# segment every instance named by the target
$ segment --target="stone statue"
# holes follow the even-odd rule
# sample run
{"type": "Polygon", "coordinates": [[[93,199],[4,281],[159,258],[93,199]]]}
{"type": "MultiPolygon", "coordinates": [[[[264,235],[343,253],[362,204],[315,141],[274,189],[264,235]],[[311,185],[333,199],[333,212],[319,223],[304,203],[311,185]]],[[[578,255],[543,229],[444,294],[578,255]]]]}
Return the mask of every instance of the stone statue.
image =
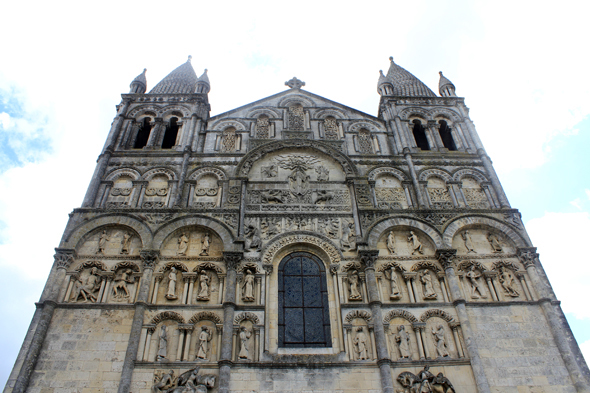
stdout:
{"type": "Polygon", "coordinates": [[[129,254],[130,248],[130,244],[133,236],[129,232],[125,232],[123,236],[121,249],[120,253],[123,254],[129,254]]]}
{"type": "Polygon", "coordinates": [[[108,235],[106,230],[103,230],[103,231],[99,238],[97,251],[96,254],[104,254],[104,250],[106,246],[106,244],[110,239],[110,237],[108,235]]]}
{"type": "Polygon", "coordinates": [[[353,233],[354,223],[344,221],[342,227],[341,250],[344,251],[348,248],[350,252],[356,249],[355,233],[353,233]]]}
{"type": "Polygon", "coordinates": [[[210,241],[210,236],[208,232],[206,232],[202,238],[201,241],[201,246],[202,244],[200,256],[207,256],[209,255],[210,241]]]}
{"type": "Polygon", "coordinates": [[[469,281],[471,298],[476,299],[480,297],[486,298],[487,296],[479,279],[482,275],[478,273],[475,269],[475,265],[472,265],[470,271],[465,275],[469,281]]]}
{"type": "Polygon", "coordinates": [[[446,347],[445,339],[444,335],[445,331],[442,325],[438,325],[436,329],[432,328],[432,334],[434,338],[438,357],[449,357],[449,353],[446,347]]]}
{"type": "Polygon", "coordinates": [[[492,233],[488,233],[488,234],[487,238],[494,253],[501,253],[503,250],[502,246],[498,237],[498,236],[492,233]]]}
{"type": "Polygon", "coordinates": [[[115,284],[113,288],[113,297],[117,300],[122,300],[127,299],[131,296],[127,284],[133,284],[134,280],[131,273],[133,273],[131,269],[125,269],[122,273],[119,279],[115,280],[115,284]]]}
{"type": "Polygon", "coordinates": [[[394,266],[390,266],[392,267],[389,269],[384,270],[384,273],[387,279],[390,280],[390,291],[391,289],[390,299],[395,300],[395,299],[399,299],[401,296],[401,292],[398,283],[398,276],[397,274],[394,266]]]}
{"type": "Polygon", "coordinates": [[[169,300],[175,300],[179,297],[176,296],[176,290],[177,272],[175,267],[171,267],[169,275],[168,273],[168,280],[169,278],[168,284],[167,293],[165,297],[169,300]]]}
{"type": "Polygon", "coordinates": [[[249,244],[248,249],[252,250],[259,251],[261,247],[261,242],[260,231],[256,226],[251,223],[245,228],[245,235],[249,240],[249,244]]]}
{"type": "Polygon", "coordinates": [[[200,288],[199,292],[197,296],[197,300],[203,300],[205,301],[210,300],[210,283],[211,279],[209,275],[203,270],[199,273],[199,280],[200,288]]]}
{"type": "Polygon", "coordinates": [[[423,272],[420,278],[420,282],[421,281],[423,285],[423,289],[424,299],[436,299],[437,297],[432,281],[432,277],[429,273],[428,270],[423,270],[423,272]]]}
{"type": "Polygon", "coordinates": [[[238,356],[239,359],[248,359],[249,357],[248,344],[248,340],[250,339],[252,332],[244,326],[242,326],[240,330],[239,336],[240,340],[240,348],[238,356]]]}
{"type": "Polygon", "coordinates": [[[174,377],[174,373],[172,370],[168,373],[160,373],[156,372],[154,376],[154,384],[152,387],[152,393],[206,393],[210,389],[215,388],[216,376],[210,374],[208,375],[198,375],[199,371],[199,367],[195,367],[194,369],[186,371],[176,379],[174,377]]]}
{"type": "Polygon", "coordinates": [[[212,335],[209,330],[206,326],[202,326],[198,337],[199,341],[197,353],[197,359],[203,359],[207,360],[207,356],[209,349],[209,342],[211,341],[212,335]]]}
{"type": "Polygon", "coordinates": [[[515,280],[513,275],[503,267],[500,267],[499,272],[499,280],[502,287],[507,295],[513,297],[518,297],[519,293],[516,288],[515,280]]]}
{"type": "Polygon", "coordinates": [[[178,244],[177,255],[186,255],[188,248],[189,239],[186,234],[186,233],[183,232],[179,237],[177,241],[178,244]]]}
{"type": "Polygon", "coordinates": [[[467,253],[476,253],[475,249],[474,251],[474,246],[470,235],[468,230],[465,230],[463,234],[461,235],[463,240],[464,240],[464,244],[467,251],[467,253]]]}
{"type": "Polygon", "coordinates": [[[315,170],[317,174],[317,181],[329,181],[329,171],[327,168],[322,165],[317,165],[319,166],[316,166],[315,170]]]}
{"type": "Polygon", "coordinates": [[[98,275],[98,269],[94,266],[84,281],[78,278],[77,288],[74,297],[74,301],[78,301],[81,295],[84,302],[89,302],[87,301],[96,302],[98,297],[95,294],[100,288],[101,279],[98,275]]]}
{"type": "Polygon", "coordinates": [[[390,231],[388,235],[386,243],[387,247],[388,250],[390,254],[395,254],[395,239],[394,232],[392,231],[390,231]]]}
{"type": "Polygon", "coordinates": [[[412,251],[411,255],[414,255],[417,251],[419,254],[423,254],[423,246],[418,237],[413,231],[410,231],[410,234],[408,238],[408,243],[409,241],[412,251]]]}
{"type": "Polygon", "coordinates": [[[400,353],[400,358],[410,358],[410,337],[406,331],[404,325],[399,325],[397,329],[399,334],[395,335],[395,340],[398,346],[400,353]]]}
{"type": "Polygon", "coordinates": [[[358,360],[367,360],[368,356],[367,337],[362,327],[358,327],[356,330],[356,335],[353,342],[358,360]]]}
{"type": "Polygon", "coordinates": [[[158,346],[158,350],[157,354],[156,361],[160,361],[167,360],[167,345],[168,341],[167,334],[166,325],[162,325],[159,336],[158,346]]]}
{"type": "Polygon", "coordinates": [[[360,278],[356,270],[350,270],[348,274],[347,280],[349,285],[349,300],[362,300],[362,296],[360,292],[360,278]]]}
{"type": "Polygon", "coordinates": [[[429,371],[429,366],[427,365],[421,370],[417,376],[410,372],[406,371],[399,374],[397,380],[405,389],[398,392],[409,393],[456,393],[450,381],[441,373],[436,376],[429,371]]]}
{"type": "Polygon", "coordinates": [[[254,292],[254,283],[255,277],[251,270],[247,269],[244,276],[242,287],[242,300],[245,302],[251,302],[255,301],[254,292]]]}
{"type": "Polygon", "coordinates": [[[174,370],[170,370],[169,372],[160,375],[156,374],[154,377],[154,384],[152,387],[152,393],[161,393],[168,392],[170,388],[171,388],[175,385],[174,376],[174,370]]]}

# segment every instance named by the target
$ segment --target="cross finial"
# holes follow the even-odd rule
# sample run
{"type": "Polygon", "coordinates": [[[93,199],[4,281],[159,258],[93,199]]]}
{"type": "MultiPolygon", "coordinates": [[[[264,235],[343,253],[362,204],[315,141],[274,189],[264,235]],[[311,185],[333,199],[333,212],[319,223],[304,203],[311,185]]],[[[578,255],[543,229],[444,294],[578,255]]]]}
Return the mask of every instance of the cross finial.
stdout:
{"type": "Polygon", "coordinates": [[[305,82],[302,81],[295,77],[292,78],[292,79],[286,82],[285,81],[285,85],[290,87],[292,89],[299,89],[303,86],[305,86],[305,82]]]}

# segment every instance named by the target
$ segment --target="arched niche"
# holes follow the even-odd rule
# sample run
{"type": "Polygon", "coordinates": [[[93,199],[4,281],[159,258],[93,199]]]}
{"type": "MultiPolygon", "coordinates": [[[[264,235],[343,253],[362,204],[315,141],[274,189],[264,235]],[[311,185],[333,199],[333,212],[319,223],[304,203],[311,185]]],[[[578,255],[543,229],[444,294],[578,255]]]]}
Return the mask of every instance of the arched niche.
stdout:
{"type": "Polygon", "coordinates": [[[193,296],[189,304],[219,304],[223,301],[221,297],[222,293],[223,279],[225,275],[222,269],[216,264],[209,262],[201,263],[194,268],[196,275],[193,296]]]}
{"type": "Polygon", "coordinates": [[[378,207],[390,209],[404,209],[408,208],[408,200],[400,179],[393,173],[382,172],[375,176],[375,195],[378,207]]]}
{"type": "Polygon", "coordinates": [[[106,264],[100,261],[86,261],[75,267],[76,274],[72,275],[69,281],[71,284],[67,291],[64,301],[69,302],[98,303],[101,302],[106,281],[105,274],[107,270],[106,264]]]}
{"type": "Polygon", "coordinates": [[[376,351],[372,344],[373,340],[373,326],[371,323],[372,316],[370,312],[363,310],[355,310],[348,313],[345,317],[345,328],[349,340],[349,355],[351,360],[356,361],[373,360],[376,356],[376,351]]]}
{"type": "Polygon", "coordinates": [[[187,266],[180,262],[168,262],[159,268],[157,274],[153,276],[155,280],[159,281],[158,285],[154,286],[154,292],[152,295],[152,301],[157,304],[163,304],[167,305],[174,304],[183,304],[186,293],[186,286],[183,278],[185,273],[189,272],[187,266]]]}
{"type": "Polygon", "coordinates": [[[188,323],[193,325],[193,330],[188,359],[201,362],[213,362],[219,360],[221,345],[221,335],[222,321],[217,314],[209,311],[203,311],[197,313],[190,318],[188,323]]]}
{"type": "MultiPolygon", "coordinates": [[[[441,235],[435,228],[424,222],[412,218],[404,217],[397,217],[395,218],[389,218],[378,221],[367,229],[365,236],[369,245],[373,249],[378,248],[380,251],[380,255],[385,256],[389,254],[386,244],[386,238],[390,230],[400,231],[402,232],[406,231],[405,250],[399,249],[404,254],[409,250],[410,256],[413,251],[413,246],[409,248],[408,239],[410,235],[409,230],[419,235],[419,239],[425,238],[431,242],[433,248],[441,248],[443,242],[441,235]]],[[[400,234],[400,247],[405,243],[400,234]]],[[[420,254],[415,252],[414,255],[420,254]]]]}
{"type": "Polygon", "coordinates": [[[420,321],[427,323],[423,334],[423,341],[425,348],[424,350],[429,354],[431,359],[450,359],[459,357],[459,352],[455,338],[451,326],[454,321],[453,317],[444,311],[436,309],[428,310],[421,316],[420,321]]]}
{"type": "Polygon", "coordinates": [[[380,264],[376,271],[381,274],[380,279],[381,284],[380,288],[382,293],[382,299],[388,299],[392,302],[403,302],[403,299],[410,303],[411,299],[407,291],[407,289],[403,275],[407,270],[399,263],[394,261],[387,261],[380,264]]]}
{"type": "MultiPolygon", "coordinates": [[[[224,224],[212,218],[198,215],[191,215],[191,218],[185,217],[171,221],[167,224],[158,229],[154,235],[153,248],[162,250],[166,242],[168,249],[167,254],[171,256],[176,255],[178,249],[173,247],[171,242],[173,236],[176,236],[176,241],[178,241],[179,233],[185,228],[197,227],[201,231],[203,236],[205,231],[209,230],[220,238],[222,246],[221,251],[233,251],[236,247],[234,244],[234,238],[229,228],[224,224]]],[[[198,248],[200,251],[196,254],[197,258],[201,252],[203,244],[199,242],[194,244],[193,250],[198,248]]]]}
{"type": "Polygon", "coordinates": [[[388,228],[382,232],[376,243],[377,248],[380,256],[400,256],[398,257],[409,256],[417,257],[424,256],[430,256],[435,255],[436,245],[429,233],[415,227],[406,225],[398,225],[393,227],[388,228]]]}
{"type": "Polygon", "coordinates": [[[486,282],[486,277],[485,275],[488,270],[481,262],[473,260],[464,260],[457,263],[457,270],[460,274],[459,275],[463,280],[462,284],[464,290],[465,296],[469,301],[476,302],[495,300],[494,297],[490,291],[495,291],[493,284],[489,281],[490,287],[486,282]]]}
{"type": "Polygon", "coordinates": [[[384,323],[386,328],[387,342],[390,350],[389,352],[392,360],[416,360],[420,359],[420,354],[418,345],[412,324],[418,322],[415,316],[406,310],[393,309],[385,313],[384,318],[384,323]]]}
{"type": "MultiPolygon", "coordinates": [[[[471,216],[464,216],[454,220],[448,224],[444,231],[443,236],[444,246],[440,248],[451,247],[454,243],[455,239],[463,241],[461,237],[457,238],[459,232],[473,228],[480,228],[483,230],[487,230],[488,228],[499,236],[504,236],[505,239],[511,241],[513,246],[517,248],[524,247],[530,247],[530,241],[524,239],[520,234],[511,227],[504,223],[489,217],[475,215],[471,216]]],[[[487,250],[492,250],[488,245],[487,250]]],[[[463,249],[465,252],[465,248],[463,244],[463,249]]]]}
{"type": "Polygon", "coordinates": [[[454,234],[452,242],[452,248],[457,249],[457,254],[469,256],[473,258],[488,255],[515,254],[517,247],[512,239],[496,228],[482,224],[473,224],[464,226],[454,234]]]}
{"type": "Polygon", "coordinates": [[[416,273],[415,281],[416,285],[414,290],[418,289],[417,293],[415,293],[416,300],[421,302],[438,301],[444,301],[446,298],[444,291],[445,291],[444,285],[439,279],[439,275],[442,274],[442,269],[438,264],[431,261],[420,261],[412,266],[411,270],[416,273]]]}
{"type": "Polygon", "coordinates": [[[517,276],[517,270],[518,272],[521,264],[505,260],[501,260],[493,263],[492,265],[492,269],[497,275],[495,279],[498,285],[496,287],[496,291],[500,300],[507,301],[511,301],[528,300],[521,282],[517,276]]]}
{"type": "Polygon", "coordinates": [[[60,244],[61,248],[74,248],[78,251],[90,234],[103,227],[115,227],[126,228],[135,233],[139,239],[142,247],[148,247],[152,241],[152,233],[149,227],[143,222],[128,214],[123,213],[113,214],[112,213],[99,216],[84,222],[66,231],[60,244]]]}
{"type": "Polygon", "coordinates": [[[235,357],[237,361],[253,361],[258,359],[259,353],[259,348],[257,348],[256,344],[259,340],[259,326],[260,320],[258,316],[251,312],[241,312],[234,318],[234,322],[237,327],[237,332],[236,337],[237,341],[235,357]]]}
{"type": "Polygon", "coordinates": [[[120,225],[113,224],[100,226],[92,230],[83,236],[78,242],[76,249],[78,255],[87,255],[110,256],[108,257],[118,256],[122,258],[129,256],[137,256],[142,248],[142,242],[140,236],[134,229],[120,225]]]}
{"type": "Polygon", "coordinates": [[[216,232],[209,228],[202,226],[192,225],[179,228],[170,233],[164,240],[160,248],[162,258],[171,257],[195,257],[210,258],[221,257],[223,250],[223,242],[220,236],[216,232]]]}
{"type": "Polygon", "coordinates": [[[166,311],[157,315],[150,321],[152,325],[151,331],[152,333],[144,349],[148,353],[144,353],[144,360],[157,362],[180,361],[177,357],[180,331],[178,326],[185,323],[184,318],[178,313],[170,311],[166,311]]]}
{"type": "Polygon", "coordinates": [[[140,275],[140,267],[134,262],[124,261],[118,263],[110,269],[113,273],[113,281],[107,294],[104,295],[107,302],[127,303],[131,303],[135,300],[138,287],[138,283],[140,275]]]}

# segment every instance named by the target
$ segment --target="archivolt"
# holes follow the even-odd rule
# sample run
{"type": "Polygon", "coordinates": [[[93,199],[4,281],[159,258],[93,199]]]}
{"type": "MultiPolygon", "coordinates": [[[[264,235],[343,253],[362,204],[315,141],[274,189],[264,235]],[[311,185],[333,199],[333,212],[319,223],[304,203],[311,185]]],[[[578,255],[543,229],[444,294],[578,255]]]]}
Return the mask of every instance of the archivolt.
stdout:
{"type": "Polygon", "coordinates": [[[81,240],[91,232],[102,227],[126,227],[134,231],[136,235],[140,238],[143,248],[152,243],[152,233],[148,226],[131,215],[122,213],[111,214],[103,215],[82,223],[66,232],[60,244],[61,248],[76,248],[81,240]]]}
{"type": "Polygon", "coordinates": [[[353,321],[354,319],[359,318],[364,320],[368,323],[370,323],[372,316],[370,312],[363,310],[353,310],[346,315],[345,320],[345,321],[349,323],[353,321]]]}
{"type": "Polygon", "coordinates": [[[453,180],[452,179],[452,178],[448,172],[438,169],[426,169],[420,173],[419,178],[420,181],[427,181],[428,179],[429,178],[433,176],[442,178],[445,182],[453,180]]]}
{"type": "Polygon", "coordinates": [[[485,175],[482,173],[478,171],[473,169],[463,168],[464,169],[460,169],[453,174],[453,180],[458,181],[465,177],[470,177],[470,176],[476,179],[479,183],[488,181],[485,175]]]}
{"type": "Polygon", "coordinates": [[[272,264],[275,255],[282,249],[290,245],[297,244],[302,244],[313,245],[321,249],[328,257],[327,266],[334,263],[339,263],[342,258],[342,254],[327,238],[313,233],[302,231],[294,231],[276,238],[267,245],[263,251],[261,261],[262,259],[263,264],[272,264]]]}
{"type": "Polygon", "coordinates": [[[156,325],[165,320],[172,320],[176,321],[180,323],[185,323],[185,321],[183,317],[179,314],[175,312],[171,311],[166,311],[158,314],[152,318],[151,323],[156,325]]]}
{"type": "Polygon", "coordinates": [[[367,240],[368,244],[371,249],[376,249],[380,237],[385,231],[397,226],[403,226],[417,229],[421,231],[425,234],[430,237],[430,238],[437,248],[441,248],[443,241],[442,237],[437,230],[424,222],[418,221],[413,218],[399,217],[393,218],[386,218],[381,221],[379,221],[367,230],[365,237],[367,240]]]}
{"type": "Polygon", "coordinates": [[[409,312],[405,310],[394,309],[386,313],[383,319],[384,324],[385,323],[389,323],[392,319],[396,317],[400,317],[405,319],[411,323],[418,322],[418,320],[414,315],[409,312]]]}
{"type": "Polygon", "coordinates": [[[214,167],[201,167],[192,172],[192,173],[188,178],[188,180],[197,180],[204,175],[211,174],[215,176],[220,180],[226,180],[227,178],[226,174],[225,173],[222,169],[214,167]]]}
{"type": "Polygon", "coordinates": [[[158,175],[164,175],[169,178],[167,179],[170,180],[177,180],[177,177],[175,172],[169,169],[165,168],[156,168],[150,170],[143,174],[143,179],[145,180],[149,180],[155,176],[158,175]]]}
{"type": "Polygon", "coordinates": [[[368,181],[374,181],[380,175],[385,174],[389,174],[397,178],[400,182],[408,180],[408,178],[405,173],[398,169],[390,167],[379,167],[370,171],[368,175],[368,181]]]}
{"type": "Polygon", "coordinates": [[[458,232],[466,227],[475,226],[486,226],[497,229],[512,240],[517,247],[528,247],[530,246],[520,234],[507,225],[492,218],[484,216],[463,216],[449,223],[445,229],[443,235],[443,240],[445,247],[451,247],[453,238],[458,232]]]}
{"type": "Polygon", "coordinates": [[[187,217],[185,216],[172,221],[158,229],[154,235],[153,244],[153,248],[158,249],[162,246],[163,241],[175,231],[183,227],[194,226],[200,226],[205,227],[216,233],[221,239],[226,251],[237,251],[237,246],[234,245],[234,239],[229,228],[224,224],[212,218],[204,216],[195,216],[187,217]]]}
{"type": "Polygon", "coordinates": [[[194,324],[202,320],[209,320],[215,323],[216,324],[222,324],[222,321],[220,317],[215,313],[210,311],[203,311],[195,314],[189,319],[188,323],[193,324],[194,324]]]}
{"type": "Polygon", "coordinates": [[[128,176],[132,178],[134,180],[138,180],[142,177],[141,176],[137,170],[130,168],[120,168],[115,170],[114,170],[105,176],[105,180],[108,181],[114,181],[123,176],[128,176]]]}
{"type": "Polygon", "coordinates": [[[446,312],[442,310],[436,309],[426,310],[421,316],[420,319],[421,322],[426,322],[429,318],[433,317],[437,317],[441,318],[450,323],[454,321],[454,319],[451,315],[446,312]]]}

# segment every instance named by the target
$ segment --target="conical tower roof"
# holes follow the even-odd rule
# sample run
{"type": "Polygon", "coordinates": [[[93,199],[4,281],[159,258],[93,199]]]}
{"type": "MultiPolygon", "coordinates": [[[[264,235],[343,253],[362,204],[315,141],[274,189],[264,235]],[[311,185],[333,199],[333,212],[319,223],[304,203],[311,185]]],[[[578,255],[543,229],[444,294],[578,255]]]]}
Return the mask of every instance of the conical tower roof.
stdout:
{"type": "Polygon", "coordinates": [[[136,77],[132,82],[131,84],[137,83],[142,85],[145,86],[147,85],[146,74],[147,70],[148,69],[144,68],[143,72],[136,77]]]}
{"type": "Polygon", "coordinates": [[[443,75],[442,71],[439,71],[440,78],[439,81],[439,90],[443,88],[445,86],[449,85],[455,88],[454,84],[447,78],[443,75]]]}
{"type": "Polygon", "coordinates": [[[188,61],[171,72],[152,89],[149,94],[189,94],[194,93],[196,83],[198,78],[191,64],[192,56],[189,56],[188,61]]]}
{"type": "Polygon", "coordinates": [[[419,97],[421,96],[436,97],[435,93],[411,73],[398,65],[393,61],[393,57],[389,57],[391,64],[387,76],[393,85],[395,95],[419,97]]]}

